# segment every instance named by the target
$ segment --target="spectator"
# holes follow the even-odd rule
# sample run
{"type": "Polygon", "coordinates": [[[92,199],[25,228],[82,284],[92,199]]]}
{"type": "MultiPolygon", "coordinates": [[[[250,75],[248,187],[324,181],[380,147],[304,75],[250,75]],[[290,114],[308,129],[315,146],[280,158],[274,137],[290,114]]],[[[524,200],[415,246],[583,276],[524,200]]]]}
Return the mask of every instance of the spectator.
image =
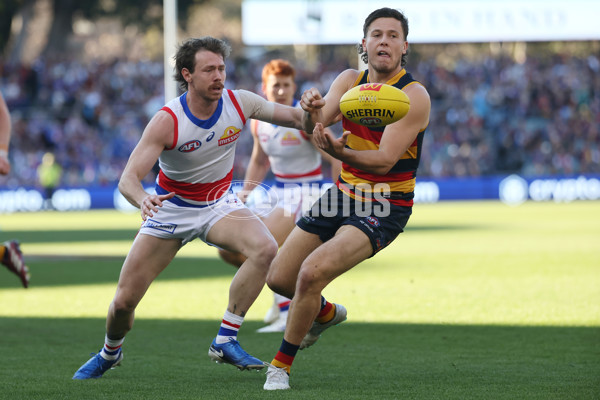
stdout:
{"type": "Polygon", "coordinates": [[[62,172],[61,166],[56,163],[54,153],[48,152],[43,155],[41,166],[39,166],[37,170],[39,181],[44,190],[45,205],[44,209],[54,209],[52,197],[56,188],[60,183],[62,172]]]}

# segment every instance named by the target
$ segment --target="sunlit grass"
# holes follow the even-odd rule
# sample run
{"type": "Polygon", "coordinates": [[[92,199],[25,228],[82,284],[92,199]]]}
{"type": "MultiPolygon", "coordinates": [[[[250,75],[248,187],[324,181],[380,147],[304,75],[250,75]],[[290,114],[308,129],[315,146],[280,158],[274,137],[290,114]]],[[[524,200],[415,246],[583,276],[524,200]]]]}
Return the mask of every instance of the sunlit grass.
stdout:
{"type": "MultiPolygon", "coordinates": [[[[600,202],[527,204],[514,208],[491,202],[475,203],[446,203],[417,206],[407,229],[391,246],[333,282],[325,291],[326,298],[347,305],[352,321],[459,324],[560,325],[600,326],[600,202]]],[[[36,270],[32,267],[32,287],[28,290],[6,288],[0,294],[0,316],[19,316],[104,317],[109,303],[115,291],[119,268],[131,245],[131,240],[79,241],[74,237],[72,242],[45,243],[23,242],[22,248],[35,266],[48,256],[69,256],[63,261],[74,268],[85,268],[91,264],[87,257],[113,257],[114,281],[94,284],[94,270],[89,271],[89,281],[82,285],[70,285],[66,275],[64,286],[36,287],[36,270]]],[[[221,277],[201,277],[202,262],[194,263],[195,258],[218,260],[216,249],[197,240],[182,249],[170,269],[176,268],[179,262],[200,270],[199,277],[157,279],[138,308],[137,318],[219,318],[222,314],[230,281],[236,270],[223,263],[221,277]]],[[[140,216],[109,211],[95,211],[84,213],[51,213],[2,215],[2,226],[6,230],[18,233],[33,229],[35,223],[60,230],[79,229],[131,229],[134,234],[140,216]]],[[[259,320],[270,305],[271,294],[265,289],[247,318],[259,320]]]]}
{"type": "MultiPolygon", "coordinates": [[[[226,308],[229,284],[236,270],[218,259],[216,249],[197,241],[188,244],[149,289],[136,311],[135,328],[126,336],[124,366],[93,382],[73,382],[70,376],[102,344],[107,309],[115,291],[120,268],[139,225],[139,215],[105,211],[0,215],[0,240],[19,238],[32,272],[31,288],[23,290],[15,276],[0,268],[0,326],[4,368],[0,367],[0,382],[10,399],[268,399],[393,399],[535,399],[596,398],[600,390],[600,335],[600,202],[525,204],[515,208],[492,202],[418,204],[406,230],[391,246],[334,281],[324,292],[327,298],[348,307],[348,321],[326,333],[315,347],[297,354],[291,380],[292,390],[281,393],[264,393],[264,374],[241,374],[232,367],[210,364],[206,352],[226,308]]],[[[265,288],[247,316],[239,335],[245,349],[264,360],[271,360],[278,348],[282,335],[255,333],[272,301],[271,291],[265,288]]]]}

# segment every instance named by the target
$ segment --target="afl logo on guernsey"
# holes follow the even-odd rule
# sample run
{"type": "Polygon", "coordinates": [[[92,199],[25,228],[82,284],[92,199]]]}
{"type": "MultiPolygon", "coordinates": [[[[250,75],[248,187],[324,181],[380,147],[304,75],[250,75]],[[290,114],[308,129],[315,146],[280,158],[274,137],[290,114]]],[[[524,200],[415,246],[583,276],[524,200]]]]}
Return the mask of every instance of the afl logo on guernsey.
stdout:
{"type": "Polygon", "coordinates": [[[180,152],[187,153],[192,152],[200,148],[202,143],[198,140],[192,140],[185,143],[178,148],[179,153],[180,152]]]}
{"type": "Polygon", "coordinates": [[[219,146],[226,145],[232,143],[236,140],[237,140],[240,135],[241,129],[235,127],[235,126],[231,126],[226,129],[225,130],[223,136],[219,139],[218,144],[219,146]]]}

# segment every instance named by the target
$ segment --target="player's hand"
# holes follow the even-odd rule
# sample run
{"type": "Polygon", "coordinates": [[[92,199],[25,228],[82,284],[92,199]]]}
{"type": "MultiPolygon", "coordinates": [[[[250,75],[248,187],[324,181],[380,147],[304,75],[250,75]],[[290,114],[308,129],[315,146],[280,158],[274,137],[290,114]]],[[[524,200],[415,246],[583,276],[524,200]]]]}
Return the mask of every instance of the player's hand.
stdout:
{"type": "Polygon", "coordinates": [[[241,189],[243,190],[239,190],[236,194],[240,201],[245,204],[247,201],[250,194],[252,190],[247,190],[241,189]]]}
{"type": "Polygon", "coordinates": [[[322,108],[326,103],[319,91],[315,87],[307,90],[303,93],[301,97],[300,104],[303,110],[310,113],[314,112],[322,108]]]}
{"type": "Polygon", "coordinates": [[[153,217],[154,213],[158,211],[158,207],[162,207],[163,201],[175,197],[175,192],[171,192],[165,195],[158,195],[154,194],[146,196],[142,201],[140,206],[142,218],[145,222],[148,217],[153,217]]]}
{"type": "Polygon", "coordinates": [[[332,156],[339,159],[342,155],[344,151],[350,131],[345,131],[340,138],[335,138],[330,132],[326,131],[321,123],[317,123],[313,131],[313,140],[318,147],[332,156]]]}

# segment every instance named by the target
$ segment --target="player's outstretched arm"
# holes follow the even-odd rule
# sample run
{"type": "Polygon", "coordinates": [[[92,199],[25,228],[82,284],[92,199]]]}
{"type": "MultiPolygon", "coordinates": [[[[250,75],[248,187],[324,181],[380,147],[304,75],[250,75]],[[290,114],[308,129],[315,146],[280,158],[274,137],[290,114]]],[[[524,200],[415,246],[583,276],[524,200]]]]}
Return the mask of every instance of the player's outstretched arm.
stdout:
{"type": "Polygon", "coordinates": [[[305,91],[302,95],[300,104],[304,112],[302,122],[304,131],[308,133],[312,133],[317,123],[320,123],[326,127],[338,121],[340,115],[339,102],[344,93],[351,88],[358,75],[359,71],[350,69],[342,72],[335,79],[326,95],[322,97],[318,89],[312,88],[305,91]]]}
{"type": "Polygon", "coordinates": [[[248,119],[254,119],[287,127],[298,129],[302,129],[302,119],[303,113],[301,109],[269,101],[254,93],[246,90],[237,90],[236,93],[241,103],[244,115],[248,119]]]}

